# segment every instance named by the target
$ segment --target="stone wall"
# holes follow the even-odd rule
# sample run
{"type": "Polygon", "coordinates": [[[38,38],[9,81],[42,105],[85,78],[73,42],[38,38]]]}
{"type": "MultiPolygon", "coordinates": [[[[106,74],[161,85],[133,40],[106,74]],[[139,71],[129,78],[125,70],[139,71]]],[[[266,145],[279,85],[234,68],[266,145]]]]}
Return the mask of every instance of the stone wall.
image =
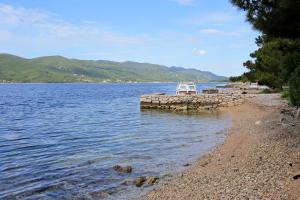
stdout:
{"type": "Polygon", "coordinates": [[[141,96],[140,101],[140,105],[142,109],[159,109],[176,110],[180,111],[187,110],[208,110],[215,109],[219,107],[228,107],[242,104],[246,96],[240,92],[242,91],[236,90],[223,90],[216,94],[212,94],[190,95],[167,95],[159,94],[145,95],[141,96]]]}

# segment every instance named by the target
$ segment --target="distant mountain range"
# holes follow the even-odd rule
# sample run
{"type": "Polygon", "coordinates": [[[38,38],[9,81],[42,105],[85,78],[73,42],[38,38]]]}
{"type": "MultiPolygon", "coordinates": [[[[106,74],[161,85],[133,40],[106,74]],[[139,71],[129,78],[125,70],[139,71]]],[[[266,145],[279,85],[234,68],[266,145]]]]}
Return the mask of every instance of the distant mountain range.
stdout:
{"type": "Polygon", "coordinates": [[[102,60],[87,60],[71,59],[60,56],[50,56],[28,59],[9,54],[0,54],[0,82],[167,82],[190,81],[201,82],[226,81],[228,77],[218,76],[210,72],[193,69],[188,69],[180,67],[168,67],[161,65],[152,64],[127,61],[125,62],[117,62],[102,60]]]}

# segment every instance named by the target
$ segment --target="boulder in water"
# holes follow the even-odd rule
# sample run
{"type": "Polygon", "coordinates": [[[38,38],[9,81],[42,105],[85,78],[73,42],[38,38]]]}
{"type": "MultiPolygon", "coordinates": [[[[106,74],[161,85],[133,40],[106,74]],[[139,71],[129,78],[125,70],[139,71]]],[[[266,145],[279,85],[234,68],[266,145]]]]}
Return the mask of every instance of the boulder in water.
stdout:
{"type": "Polygon", "coordinates": [[[114,167],[113,165],[113,169],[118,172],[125,173],[131,173],[132,171],[132,167],[130,166],[124,166],[124,167],[119,165],[115,165],[114,167]]]}
{"type": "Polygon", "coordinates": [[[137,187],[141,187],[144,183],[146,181],[146,177],[142,176],[141,177],[137,177],[134,182],[134,183],[136,186],[137,187]]]}
{"type": "Polygon", "coordinates": [[[146,184],[151,185],[153,185],[157,183],[159,179],[159,177],[151,176],[147,178],[146,183],[146,184]]]}

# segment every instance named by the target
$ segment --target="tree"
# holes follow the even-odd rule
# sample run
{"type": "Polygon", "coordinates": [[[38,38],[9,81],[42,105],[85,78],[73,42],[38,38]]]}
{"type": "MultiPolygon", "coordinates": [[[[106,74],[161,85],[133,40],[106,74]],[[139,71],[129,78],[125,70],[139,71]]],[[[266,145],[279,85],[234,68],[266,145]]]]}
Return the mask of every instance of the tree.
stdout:
{"type": "Polygon", "coordinates": [[[262,32],[263,36],[258,37],[256,41],[259,48],[254,52],[250,54],[252,60],[246,61],[243,65],[248,68],[250,71],[244,74],[249,80],[255,79],[261,83],[268,85],[274,88],[279,88],[284,84],[289,84],[291,102],[295,105],[300,106],[300,23],[300,0],[231,0],[232,3],[241,9],[247,12],[246,16],[247,20],[252,24],[254,28],[262,32]]]}
{"type": "Polygon", "coordinates": [[[244,83],[249,81],[248,76],[247,78],[246,73],[242,74],[244,75],[238,76],[233,76],[228,79],[232,82],[244,82],[244,83]]]}
{"type": "Polygon", "coordinates": [[[256,42],[259,48],[254,52],[250,54],[252,60],[249,60],[244,63],[244,66],[250,70],[243,75],[247,76],[250,81],[257,81],[261,84],[267,85],[275,89],[280,89],[284,85],[288,83],[288,78],[295,68],[297,67],[293,62],[296,58],[295,52],[299,52],[299,44],[294,41],[296,40],[286,39],[271,39],[264,35],[257,38],[256,42]]]}
{"type": "Polygon", "coordinates": [[[231,0],[232,3],[241,9],[247,12],[246,16],[248,21],[252,24],[254,28],[262,32],[270,37],[275,38],[279,37],[282,38],[288,38],[292,39],[299,38],[300,34],[300,0],[231,0]]]}

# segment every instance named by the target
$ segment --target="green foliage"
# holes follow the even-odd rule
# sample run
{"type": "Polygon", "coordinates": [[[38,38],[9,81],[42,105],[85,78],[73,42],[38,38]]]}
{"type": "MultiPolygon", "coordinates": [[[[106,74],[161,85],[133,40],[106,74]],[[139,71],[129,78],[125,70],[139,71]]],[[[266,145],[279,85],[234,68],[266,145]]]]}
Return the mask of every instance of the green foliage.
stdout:
{"type": "Polygon", "coordinates": [[[266,85],[274,89],[281,89],[282,85],[282,81],[278,76],[278,75],[268,72],[259,72],[257,73],[256,74],[256,78],[257,82],[261,85],[266,85]]]}
{"type": "Polygon", "coordinates": [[[281,97],[281,98],[285,99],[290,100],[289,90],[288,92],[288,90],[284,90],[283,92],[282,90],[281,97]]]}
{"type": "Polygon", "coordinates": [[[238,76],[233,76],[228,79],[232,82],[244,82],[244,83],[249,81],[248,76],[247,78],[246,73],[242,74],[244,75],[238,76]]]}
{"type": "Polygon", "coordinates": [[[291,76],[295,73],[296,69],[300,67],[300,39],[296,39],[291,43],[294,45],[290,45],[288,50],[284,50],[287,52],[286,54],[283,62],[282,75],[285,81],[288,82],[291,76]]]}
{"type": "Polygon", "coordinates": [[[287,80],[283,77],[286,59],[294,45],[294,41],[289,39],[271,39],[266,36],[257,38],[257,44],[259,47],[259,49],[249,55],[252,57],[252,60],[247,61],[243,64],[251,71],[245,74],[249,80],[253,81],[257,81],[261,84],[265,84],[272,88],[280,89],[283,84],[287,83],[287,80]]]}
{"type": "Polygon", "coordinates": [[[298,0],[231,0],[232,3],[241,9],[247,12],[246,15],[247,20],[252,24],[254,28],[273,38],[298,38],[300,35],[300,1],[298,0]]]}
{"type": "Polygon", "coordinates": [[[289,89],[290,99],[291,103],[295,105],[300,106],[300,68],[299,66],[291,76],[290,80],[289,81],[289,89]]]}
{"type": "Polygon", "coordinates": [[[253,60],[249,60],[244,63],[244,66],[249,69],[249,72],[244,73],[242,76],[234,78],[239,81],[243,80],[246,81],[257,82],[263,85],[267,85],[272,88],[280,88],[284,82],[280,76],[282,69],[284,53],[282,50],[285,42],[278,40],[270,40],[265,36],[261,37],[261,36],[257,38],[257,44],[260,48],[254,52],[250,54],[253,60]]]}
{"type": "Polygon", "coordinates": [[[249,72],[243,74],[251,81],[255,80],[262,84],[265,84],[273,88],[277,89],[288,83],[289,85],[289,95],[291,102],[295,105],[300,106],[300,19],[300,1],[298,0],[231,0],[233,4],[246,12],[247,21],[248,21],[252,24],[254,28],[262,32],[263,36],[258,37],[256,41],[259,48],[254,52],[250,54],[252,59],[244,63],[244,66],[248,68],[249,72]]]}
{"type": "Polygon", "coordinates": [[[105,82],[127,82],[131,81],[142,82],[166,82],[189,81],[201,82],[218,81],[223,81],[227,77],[217,76],[209,72],[206,72],[193,69],[187,69],[176,67],[170,67],[145,63],[129,62],[116,62],[99,60],[97,61],[89,61],[85,60],[69,59],[59,56],[51,56],[32,59],[27,59],[7,54],[0,54],[0,81],[17,82],[105,82]]]}

